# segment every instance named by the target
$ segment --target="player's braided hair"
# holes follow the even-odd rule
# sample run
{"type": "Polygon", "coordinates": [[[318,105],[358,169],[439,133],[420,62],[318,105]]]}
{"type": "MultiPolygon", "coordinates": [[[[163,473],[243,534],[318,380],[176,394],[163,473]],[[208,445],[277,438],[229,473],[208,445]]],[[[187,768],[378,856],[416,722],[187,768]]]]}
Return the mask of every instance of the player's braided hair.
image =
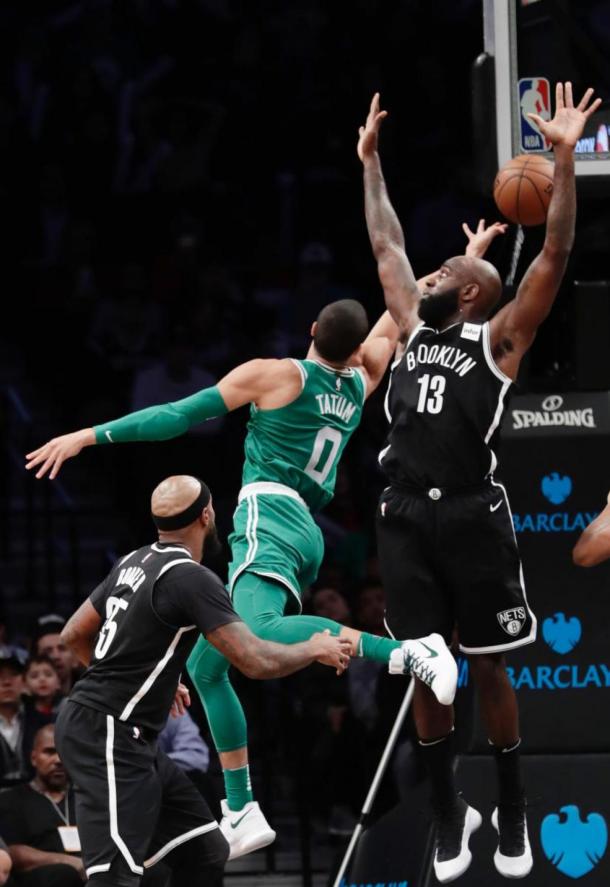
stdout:
{"type": "Polygon", "coordinates": [[[336,363],[347,360],[364,340],[368,332],[368,320],[364,307],[358,301],[350,299],[343,299],[329,304],[324,307],[317,318],[317,327],[314,341],[316,349],[323,359],[336,363]]]}

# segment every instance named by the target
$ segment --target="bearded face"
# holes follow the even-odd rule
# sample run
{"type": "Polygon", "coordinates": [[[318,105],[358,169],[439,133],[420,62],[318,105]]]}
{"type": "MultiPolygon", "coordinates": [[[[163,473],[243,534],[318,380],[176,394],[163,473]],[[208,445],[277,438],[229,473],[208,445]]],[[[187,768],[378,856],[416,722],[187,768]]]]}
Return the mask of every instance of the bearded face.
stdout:
{"type": "Polygon", "coordinates": [[[222,546],[215,521],[208,525],[208,529],[205,538],[205,553],[207,556],[219,554],[222,549],[222,546]]]}
{"type": "Polygon", "coordinates": [[[451,317],[455,315],[458,310],[459,300],[459,288],[453,288],[437,294],[424,295],[420,302],[418,308],[418,314],[421,320],[428,325],[436,329],[442,328],[451,317]]]}

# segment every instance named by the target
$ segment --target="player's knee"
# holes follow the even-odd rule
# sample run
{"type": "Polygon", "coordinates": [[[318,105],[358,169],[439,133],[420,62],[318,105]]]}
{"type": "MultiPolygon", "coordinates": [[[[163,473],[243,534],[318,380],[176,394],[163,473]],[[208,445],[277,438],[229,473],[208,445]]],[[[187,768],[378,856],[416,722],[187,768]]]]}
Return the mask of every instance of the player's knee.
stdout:
{"type": "Polygon", "coordinates": [[[474,679],[480,686],[493,685],[499,681],[503,680],[506,674],[505,665],[505,658],[502,653],[493,654],[473,655],[468,657],[469,665],[474,679]]]}

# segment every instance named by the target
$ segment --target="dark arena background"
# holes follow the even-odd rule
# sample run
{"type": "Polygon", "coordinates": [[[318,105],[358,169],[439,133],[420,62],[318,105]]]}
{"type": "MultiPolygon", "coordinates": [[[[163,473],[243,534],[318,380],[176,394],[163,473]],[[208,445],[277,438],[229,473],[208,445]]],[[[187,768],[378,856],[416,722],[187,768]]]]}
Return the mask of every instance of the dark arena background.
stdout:
{"type": "MultiPolygon", "coordinates": [[[[514,155],[541,148],[523,112],[524,93],[570,78],[578,96],[590,85],[603,100],[578,146],[576,239],[559,297],[524,363],[503,423],[498,475],[508,488],[531,607],[538,616],[538,640],[506,657],[520,707],[533,869],[525,885],[610,884],[610,571],[607,563],[587,570],[573,564],[571,551],[582,530],[604,509],[610,484],[610,7],[607,0],[360,0],[348,4],[329,0],[35,0],[2,3],[0,113],[3,297],[0,336],[1,656],[26,658],[41,633],[41,616],[68,617],[100,582],[118,556],[153,541],[149,493],[168,474],[193,473],[210,483],[222,540],[227,539],[240,485],[246,409],[207,423],[171,441],[90,448],[64,466],[57,480],[37,480],[24,469],[25,454],[57,435],[207,388],[238,364],[255,357],[305,356],[311,324],[326,302],[358,298],[373,322],[385,308],[367,235],[357,137],[375,90],[389,113],[379,141],[385,174],[416,275],[423,276],[467,246],[461,224],[500,220],[491,196],[496,169],[514,155]]],[[[232,670],[232,679],[248,715],[251,770],[257,798],[279,836],[268,848],[227,864],[224,885],[435,886],[428,793],[412,722],[406,718],[350,858],[340,865],[408,685],[376,664],[357,661],[341,679],[319,664],[282,681],[254,682],[232,670]]],[[[305,610],[383,635],[384,597],[375,547],[374,514],[384,481],[376,462],[386,434],[382,382],[342,460],[334,500],[317,518],[327,549],[320,576],[305,598],[305,610]]],[[[457,702],[458,786],[477,808],[491,811],[496,783],[466,661],[460,658],[457,702]]],[[[511,224],[488,250],[511,296],[543,240],[544,226],[523,229],[511,224]]],[[[223,793],[221,772],[202,707],[194,692],[191,714],[201,734],[198,763],[187,765],[216,814],[223,793]]],[[[504,883],[491,862],[497,839],[485,812],[483,828],[472,838],[473,864],[457,883],[489,887],[504,883]]],[[[0,742],[10,743],[10,719],[0,695],[0,742]]],[[[228,549],[205,563],[226,579],[228,549]]],[[[10,884],[35,883],[13,872],[10,884]]]]}

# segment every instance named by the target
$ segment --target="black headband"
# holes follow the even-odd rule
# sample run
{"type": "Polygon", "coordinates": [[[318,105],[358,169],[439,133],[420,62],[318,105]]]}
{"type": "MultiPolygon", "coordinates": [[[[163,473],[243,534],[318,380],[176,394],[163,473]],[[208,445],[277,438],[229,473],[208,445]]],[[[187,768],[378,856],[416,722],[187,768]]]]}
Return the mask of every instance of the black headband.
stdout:
{"type": "Polygon", "coordinates": [[[201,486],[200,491],[194,502],[181,512],[170,516],[158,516],[153,513],[152,518],[158,529],[164,531],[178,530],[187,527],[199,517],[204,509],[209,504],[211,497],[210,490],[204,482],[197,478],[201,486]]]}

